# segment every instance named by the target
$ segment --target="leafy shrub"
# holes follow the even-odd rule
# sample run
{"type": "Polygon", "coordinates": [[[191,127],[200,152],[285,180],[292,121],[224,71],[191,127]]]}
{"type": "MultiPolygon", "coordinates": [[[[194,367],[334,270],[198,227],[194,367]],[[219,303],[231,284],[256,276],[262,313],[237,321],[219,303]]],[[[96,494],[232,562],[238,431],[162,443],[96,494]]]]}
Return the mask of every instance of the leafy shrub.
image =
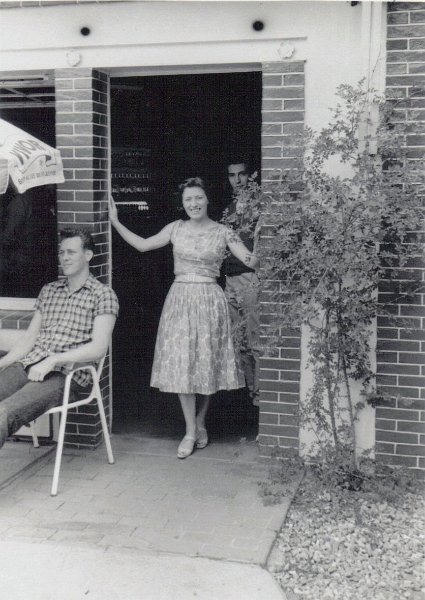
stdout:
{"type": "MultiPolygon", "coordinates": [[[[263,234],[260,246],[262,286],[276,315],[267,326],[271,342],[265,350],[273,354],[273,347],[281,345],[286,330],[307,326],[310,335],[308,363],[315,382],[300,408],[300,422],[315,435],[315,455],[324,465],[331,456],[350,475],[344,485],[356,487],[360,477],[361,450],[357,441],[355,423],[365,406],[384,402],[386,398],[377,387],[371,363],[371,329],[378,313],[393,318],[394,312],[392,304],[379,305],[377,291],[381,279],[390,280],[397,269],[408,266],[410,259],[420,253],[415,237],[419,226],[420,196],[424,194],[425,171],[423,161],[408,159],[403,124],[395,122],[393,110],[396,101],[384,99],[364,88],[362,82],[356,87],[341,84],[337,91],[338,102],[328,126],[316,133],[308,127],[295,143],[303,156],[299,169],[285,172],[277,171],[271,184],[261,186],[253,179],[246,190],[240,192],[240,201],[250,208],[253,218],[260,218],[263,234]],[[334,174],[336,164],[345,175],[334,174]],[[362,393],[353,391],[356,381],[362,393]]],[[[422,284],[413,281],[412,294],[422,284]]],[[[394,297],[393,305],[401,299],[394,297]]]]}

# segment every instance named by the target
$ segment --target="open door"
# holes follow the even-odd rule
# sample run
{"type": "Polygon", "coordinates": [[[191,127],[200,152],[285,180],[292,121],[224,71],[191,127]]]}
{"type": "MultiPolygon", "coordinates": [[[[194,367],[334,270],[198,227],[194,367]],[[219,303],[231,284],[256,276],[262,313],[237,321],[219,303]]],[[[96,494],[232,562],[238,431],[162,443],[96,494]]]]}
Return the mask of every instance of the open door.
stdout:
{"type": "MultiPolygon", "coordinates": [[[[184,216],[176,193],[178,185],[188,177],[202,176],[211,186],[209,216],[219,220],[225,207],[226,169],[228,156],[233,152],[245,153],[260,169],[261,129],[261,72],[121,78],[111,79],[112,188],[122,223],[144,238],[154,234],[168,223],[184,216]]],[[[149,386],[157,328],[164,300],[173,279],[172,246],[144,254],[138,253],[113,232],[113,286],[119,297],[121,310],[114,334],[113,389],[114,403],[114,431],[150,435],[180,437],[185,425],[177,395],[164,394],[149,386]]],[[[238,436],[257,435],[257,410],[251,404],[245,390],[234,392],[219,392],[212,404],[209,415],[210,431],[220,436],[226,431],[238,436]]]]}

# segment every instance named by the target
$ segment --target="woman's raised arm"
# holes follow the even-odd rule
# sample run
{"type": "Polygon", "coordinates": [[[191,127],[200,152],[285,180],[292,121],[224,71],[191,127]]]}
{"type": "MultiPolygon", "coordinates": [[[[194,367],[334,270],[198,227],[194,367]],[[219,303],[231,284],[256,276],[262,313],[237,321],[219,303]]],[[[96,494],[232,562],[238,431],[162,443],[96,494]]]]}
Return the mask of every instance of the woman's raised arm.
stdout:
{"type": "Polygon", "coordinates": [[[144,238],[132,232],[119,222],[117,208],[114,200],[112,196],[110,196],[109,207],[109,211],[111,222],[118,233],[124,240],[140,252],[145,252],[166,246],[170,242],[173,223],[167,225],[157,234],[148,238],[144,238]]]}

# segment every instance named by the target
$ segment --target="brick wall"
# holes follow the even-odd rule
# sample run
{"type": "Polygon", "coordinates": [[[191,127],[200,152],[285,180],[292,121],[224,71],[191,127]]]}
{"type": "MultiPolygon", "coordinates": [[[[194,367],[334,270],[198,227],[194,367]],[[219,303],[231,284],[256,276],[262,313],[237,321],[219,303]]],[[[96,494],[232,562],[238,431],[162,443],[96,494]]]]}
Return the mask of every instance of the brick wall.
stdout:
{"type": "MultiPolygon", "coordinates": [[[[110,245],[108,219],[108,201],[107,192],[109,183],[108,154],[107,146],[108,138],[107,106],[108,98],[108,86],[107,75],[92,69],[64,69],[55,71],[56,115],[56,130],[57,146],[62,154],[65,176],[65,182],[57,187],[58,228],[81,226],[89,230],[93,235],[96,245],[96,253],[91,263],[91,272],[104,283],[108,283],[110,245]]],[[[101,427],[99,415],[96,406],[89,405],[69,416],[66,438],[67,443],[79,446],[97,446],[101,440],[101,427]]],[[[103,380],[101,384],[105,408],[108,415],[109,394],[108,379],[108,365],[106,360],[103,380]]]]}
{"type": "MultiPolygon", "coordinates": [[[[262,184],[273,181],[275,169],[285,170],[295,168],[299,165],[300,148],[294,143],[294,135],[302,131],[304,124],[304,61],[290,61],[263,64],[262,144],[262,184]]],[[[300,382],[301,339],[299,330],[284,331],[285,336],[282,347],[270,349],[260,361],[260,405],[259,432],[260,454],[266,457],[277,445],[288,454],[298,452],[299,440],[298,413],[300,382]]],[[[270,288],[280,284],[277,282],[267,282],[261,296],[262,343],[266,342],[267,324],[276,314],[275,304],[271,300],[270,288]]]]}
{"type": "MultiPolygon", "coordinates": [[[[378,385],[396,399],[377,407],[376,415],[376,458],[385,464],[404,465],[425,472],[425,285],[424,260],[413,256],[407,268],[393,272],[393,281],[383,280],[379,292],[379,300],[384,305],[391,301],[397,300],[390,308],[396,319],[390,319],[383,315],[378,317],[378,350],[377,359],[378,385]]],[[[387,66],[387,90],[396,93],[401,102],[397,102],[397,119],[408,123],[408,132],[406,139],[409,159],[413,161],[425,156],[425,3],[388,3],[387,66]]]]}

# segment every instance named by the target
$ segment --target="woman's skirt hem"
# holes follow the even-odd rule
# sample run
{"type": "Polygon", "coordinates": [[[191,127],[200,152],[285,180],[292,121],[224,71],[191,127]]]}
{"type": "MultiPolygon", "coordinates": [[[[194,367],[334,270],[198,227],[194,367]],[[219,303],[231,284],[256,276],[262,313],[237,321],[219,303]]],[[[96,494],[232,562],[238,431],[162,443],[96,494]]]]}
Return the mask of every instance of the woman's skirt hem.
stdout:
{"type": "Polygon", "coordinates": [[[180,390],[165,388],[158,385],[151,384],[150,387],[158,389],[162,392],[166,393],[181,394],[190,394],[209,395],[213,395],[220,391],[230,391],[244,388],[246,385],[240,385],[229,387],[222,387],[216,388],[212,390],[203,390],[201,391],[197,389],[195,390],[180,390]]]}

